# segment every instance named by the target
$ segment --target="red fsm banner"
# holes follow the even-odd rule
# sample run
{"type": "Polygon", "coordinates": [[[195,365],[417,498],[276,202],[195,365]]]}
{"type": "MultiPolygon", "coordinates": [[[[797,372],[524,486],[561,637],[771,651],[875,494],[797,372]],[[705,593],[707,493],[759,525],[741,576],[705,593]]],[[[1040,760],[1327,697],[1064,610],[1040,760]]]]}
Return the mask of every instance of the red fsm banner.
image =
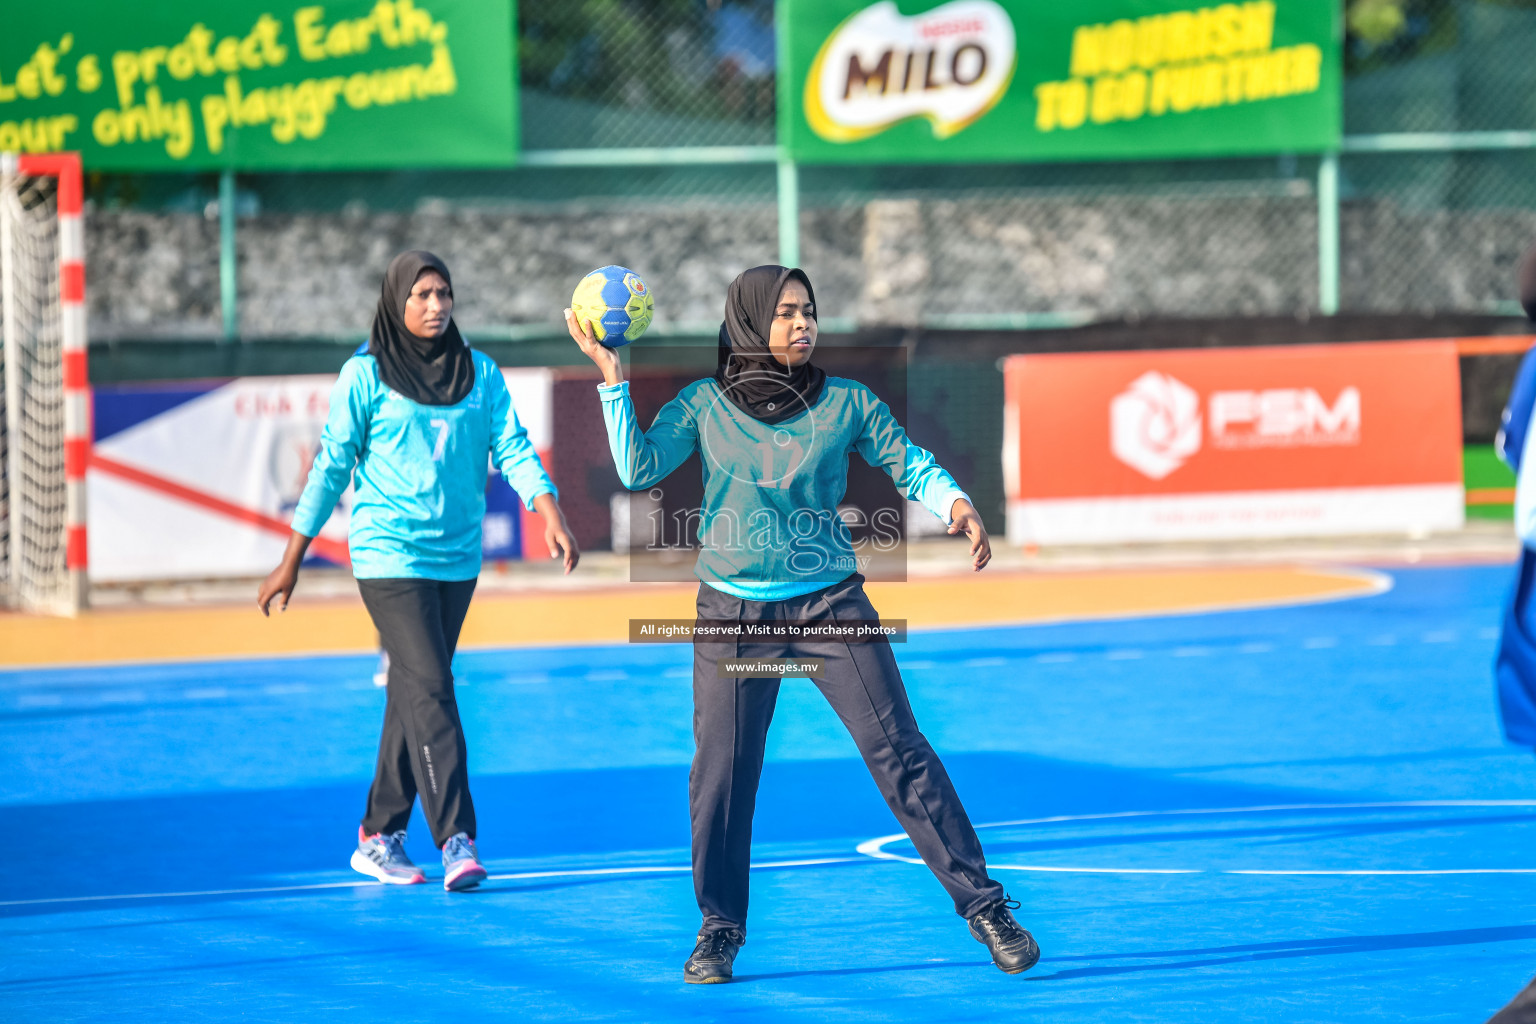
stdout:
{"type": "Polygon", "coordinates": [[[1464,518],[1458,349],[1452,340],[1337,345],[1014,356],[1006,362],[1004,470],[1009,503],[1009,538],[1019,543],[1075,543],[1375,532],[1420,532],[1458,527],[1464,518]]]}

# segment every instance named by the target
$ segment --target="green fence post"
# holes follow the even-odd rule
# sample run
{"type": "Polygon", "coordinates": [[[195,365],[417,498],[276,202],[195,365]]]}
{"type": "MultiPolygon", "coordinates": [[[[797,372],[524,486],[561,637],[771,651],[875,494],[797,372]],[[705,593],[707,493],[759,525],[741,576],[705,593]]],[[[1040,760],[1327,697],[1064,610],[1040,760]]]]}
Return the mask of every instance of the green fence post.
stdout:
{"type": "Polygon", "coordinates": [[[777,188],[779,261],[781,266],[798,267],[800,262],[799,221],[798,168],[792,158],[781,152],[778,159],[778,181],[777,188]]]}
{"type": "Polygon", "coordinates": [[[1319,165],[1317,183],[1318,231],[1319,309],[1324,316],[1338,313],[1340,277],[1340,240],[1338,183],[1339,157],[1335,151],[1323,155],[1319,165]]]}
{"type": "Polygon", "coordinates": [[[237,339],[239,333],[236,234],[236,198],[235,175],[233,170],[226,169],[220,174],[219,193],[220,269],[220,291],[223,328],[223,341],[229,342],[237,339]]]}

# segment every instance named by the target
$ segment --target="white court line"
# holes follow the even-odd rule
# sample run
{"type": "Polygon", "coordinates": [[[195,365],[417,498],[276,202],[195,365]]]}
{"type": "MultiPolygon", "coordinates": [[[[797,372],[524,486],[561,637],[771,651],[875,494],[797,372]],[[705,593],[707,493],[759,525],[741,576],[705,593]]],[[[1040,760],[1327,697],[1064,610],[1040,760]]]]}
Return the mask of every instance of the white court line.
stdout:
{"type": "MultiPolygon", "coordinates": [[[[0,907],[25,906],[130,900],[267,894],[378,886],[384,884],[374,880],[357,879],[348,881],[281,886],[192,891],[103,895],[0,901],[0,907]]],[[[643,866],[506,873],[489,875],[488,880],[494,881],[596,876],[691,873],[691,866],[659,866],[643,866]]],[[[841,857],[760,862],[751,864],[753,870],[838,864],[863,862],[862,857],[841,857]]]]}
{"type": "MultiPolygon", "coordinates": [[[[1442,800],[1314,804],[1266,805],[1247,807],[1203,808],[1156,811],[1131,811],[1084,815],[1067,815],[980,824],[976,829],[1139,818],[1308,811],[1405,809],[1412,808],[1536,807],[1536,800],[1442,800]]],[[[1186,868],[1170,869],[989,864],[991,869],[1057,873],[1119,874],[1208,874],[1274,876],[1372,876],[1536,874],[1536,868],[1369,869],[1316,870],[1312,869],[1210,869],[1186,868]]],[[[858,845],[856,852],[875,859],[922,865],[922,859],[892,853],[884,849],[885,845],[909,838],[904,832],[868,840],[858,845]]]]}
{"type": "MultiPolygon", "coordinates": [[[[1131,818],[1244,813],[1262,813],[1319,810],[1343,810],[1451,807],[1536,807],[1536,800],[1452,800],[1266,805],[1235,807],[1129,811],[1082,815],[1069,815],[998,822],[975,826],[979,828],[1010,827],[1024,825],[1131,818]]],[[[907,837],[903,833],[883,838],[886,842],[907,837]]]]}

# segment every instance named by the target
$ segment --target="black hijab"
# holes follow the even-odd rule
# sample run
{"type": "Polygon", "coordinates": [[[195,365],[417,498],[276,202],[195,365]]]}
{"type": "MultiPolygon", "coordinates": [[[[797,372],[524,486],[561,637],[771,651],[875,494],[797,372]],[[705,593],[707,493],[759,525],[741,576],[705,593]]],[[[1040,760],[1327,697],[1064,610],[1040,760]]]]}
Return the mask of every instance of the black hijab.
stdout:
{"type": "Polygon", "coordinates": [[[725,307],[725,319],[719,332],[716,380],[725,396],[742,411],[765,423],[775,424],[805,411],[818,400],[826,380],[825,372],[808,361],[789,369],[770,354],[768,337],[782,290],[791,277],[802,282],[814,309],[814,292],[806,274],[802,270],[767,264],[744,271],[729,285],[725,307]]]}
{"type": "Polygon", "coordinates": [[[471,351],[460,334],[451,316],[445,332],[436,338],[423,338],[408,331],[403,318],[406,303],[419,276],[426,271],[437,271],[452,290],[451,278],[445,264],[429,251],[413,250],[396,255],[387,269],[371,329],[367,353],[377,360],[380,377],[389,388],[422,405],[445,406],[459,403],[474,386],[475,374],[471,351]]]}

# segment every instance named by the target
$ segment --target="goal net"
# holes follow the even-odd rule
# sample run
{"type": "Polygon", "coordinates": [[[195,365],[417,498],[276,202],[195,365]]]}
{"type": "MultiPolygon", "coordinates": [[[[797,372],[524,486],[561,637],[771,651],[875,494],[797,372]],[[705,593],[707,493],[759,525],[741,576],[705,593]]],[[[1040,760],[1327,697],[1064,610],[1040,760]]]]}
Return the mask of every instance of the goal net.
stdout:
{"type": "Polygon", "coordinates": [[[73,155],[22,158],[0,153],[0,381],[0,406],[0,599],[8,605],[34,611],[73,615],[85,605],[84,472],[89,450],[84,341],[83,280],[79,165],[73,155]]]}

